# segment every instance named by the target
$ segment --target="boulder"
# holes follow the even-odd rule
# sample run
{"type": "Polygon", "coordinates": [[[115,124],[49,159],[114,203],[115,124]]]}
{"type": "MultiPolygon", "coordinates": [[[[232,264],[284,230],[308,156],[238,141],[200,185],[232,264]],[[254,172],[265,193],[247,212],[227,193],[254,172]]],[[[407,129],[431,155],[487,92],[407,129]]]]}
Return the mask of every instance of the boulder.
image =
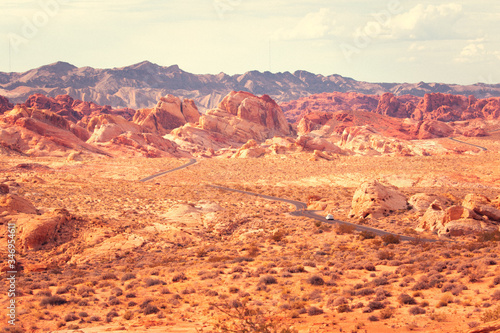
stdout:
{"type": "Polygon", "coordinates": [[[441,202],[439,200],[435,200],[429,207],[423,216],[420,218],[418,227],[415,229],[418,231],[430,231],[445,236],[460,236],[473,235],[488,231],[498,230],[498,227],[496,227],[486,221],[483,221],[481,217],[473,211],[463,206],[452,206],[445,209],[441,202]]]}
{"type": "Polygon", "coordinates": [[[0,184],[0,195],[4,195],[8,194],[10,190],[8,185],[6,184],[0,184]]]}
{"type": "Polygon", "coordinates": [[[498,231],[498,227],[486,222],[473,219],[469,218],[460,219],[451,221],[445,224],[442,228],[437,231],[438,235],[443,236],[448,236],[452,237],[461,236],[477,235],[485,232],[489,232],[498,231]]]}
{"type": "Polygon", "coordinates": [[[6,97],[0,95],[0,114],[4,113],[6,111],[13,109],[14,105],[11,103],[9,101],[6,97]]]}
{"type": "Polygon", "coordinates": [[[493,221],[500,221],[500,209],[494,207],[495,204],[488,198],[486,196],[475,194],[467,194],[462,203],[463,206],[471,210],[480,215],[485,216],[489,219],[493,221]]]}
{"type": "Polygon", "coordinates": [[[231,158],[257,158],[262,156],[269,152],[270,151],[265,148],[261,147],[254,139],[250,140],[241,147],[231,158]]]}
{"type": "Polygon", "coordinates": [[[435,195],[423,193],[418,193],[414,195],[408,200],[409,205],[415,210],[419,212],[425,212],[433,202],[437,200],[441,205],[445,206],[448,202],[446,198],[435,195]]]}
{"type": "Polygon", "coordinates": [[[342,150],[332,142],[324,138],[314,137],[306,135],[302,135],[297,138],[295,144],[305,150],[310,151],[318,150],[319,151],[331,152],[339,154],[342,153],[342,150]]]}
{"type": "Polygon", "coordinates": [[[434,231],[443,228],[443,219],[445,215],[445,210],[443,204],[439,200],[435,200],[427,209],[424,214],[419,220],[418,226],[417,226],[416,230],[421,232],[424,231],[434,231]]]}
{"type": "Polygon", "coordinates": [[[0,196],[0,213],[6,212],[10,214],[24,213],[25,214],[37,214],[37,210],[33,204],[29,201],[17,195],[13,194],[8,194],[0,196]]]}
{"type": "Polygon", "coordinates": [[[352,202],[352,207],[348,217],[361,218],[365,218],[369,216],[375,219],[383,216],[387,216],[397,210],[407,209],[408,205],[405,196],[399,192],[397,188],[393,186],[385,186],[374,180],[372,181],[365,182],[358,188],[354,194],[352,202]]]}
{"type": "Polygon", "coordinates": [[[18,239],[22,250],[37,250],[42,246],[56,241],[57,237],[57,234],[66,223],[72,218],[68,211],[64,209],[60,209],[38,216],[33,217],[24,214],[17,219],[18,239]]]}

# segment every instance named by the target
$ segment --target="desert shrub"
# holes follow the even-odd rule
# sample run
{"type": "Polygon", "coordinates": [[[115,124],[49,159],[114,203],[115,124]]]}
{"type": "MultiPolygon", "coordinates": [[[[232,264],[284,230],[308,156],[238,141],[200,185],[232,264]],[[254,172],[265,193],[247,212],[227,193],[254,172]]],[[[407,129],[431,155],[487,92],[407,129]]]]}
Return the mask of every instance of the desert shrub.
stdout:
{"type": "Polygon", "coordinates": [[[48,296],[50,297],[45,297],[40,301],[40,305],[42,306],[47,305],[51,305],[53,306],[66,304],[67,302],[67,300],[59,296],[48,296]]]}
{"type": "Polygon", "coordinates": [[[380,314],[380,318],[385,319],[387,319],[391,318],[394,314],[394,310],[395,311],[393,307],[387,307],[383,309],[382,309],[379,314],[380,314]]]}
{"type": "Polygon", "coordinates": [[[304,262],[303,265],[303,266],[310,267],[316,267],[316,263],[310,260],[308,260],[304,262]]]}
{"type": "Polygon", "coordinates": [[[282,230],[278,230],[272,234],[270,238],[274,241],[276,242],[280,242],[286,235],[286,233],[282,230]]]}
{"type": "Polygon", "coordinates": [[[401,236],[392,234],[389,234],[382,236],[382,239],[384,243],[389,244],[399,244],[400,242],[400,237],[401,236]]]}
{"type": "Polygon", "coordinates": [[[135,292],[131,292],[129,293],[128,293],[124,296],[127,298],[133,298],[137,297],[135,292]]]}
{"type": "Polygon", "coordinates": [[[106,315],[106,317],[108,320],[112,318],[117,317],[119,316],[117,312],[114,310],[109,311],[106,315]]]}
{"type": "Polygon", "coordinates": [[[300,265],[296,266],[288,267],[287,270],[288,272],[293,274],[294,273],[301,273],[306,272],[306,271],[304,267],[305,266],[300,265]]]}
{"type": "Polygon", "coordinates": [[[499,285],[500,283],[500,276],[496,276],[493,280],[493,284],[495,285],[499,285]]]}
{"type": "Polygon", "coordinates": [[[377,321],[379,321],[379,317],[375,316],[376,315],[372,315],[368,317],[368,320],[372,322],[377,321]]]}
{"type": "Polygon", "coordinates": [[[173,276],[172,281],[173,282],[178,282],[187,280],[187,278],[183,272],[181,272],[173,276]]]}
{"type": "Polygon", "coordinates": [[[333,298],[335,297],[330,297],[327,302],[327,306],[331,307],[332,306],[336,306],[348,304],[349,302],[347,298],[340,296],[341,297],[333,298]]]}
{"type": "Polygon", "coordinates": [[[468,328],[474,328],[480,325],[481,324],[475,321],[473,321],[466,324],[470,327],[468,328]]]}
{"type": "Polygon", "coordinates": [[[345,304],[341,305],[339,305],[336,309],[338,313],[343,313],[350,312],[352,311],[349,305],[345,304]]]}
{"type": "Polygon", "coordinates": [[[240,307],[232,307],[228,304],[220,305],[214,304],[214,307],[223,314],[214,325],[215,332],[242,332],[279,333],[297,333],[297,331],[284,324],[274,321],[268,316],[258,307],[250,307],[247,302],[243,302],[240,307]]]}
{"type": "Polygon", "coordinates": [[[100,277],[103,280],[118,280],[118,277],[113,273],[109,272],[107,273],[106,273],[100,277]]]}
{"type": "Polygon", "coordinates": [[[477,240],[479,242],[495,242],[500,241],[500,231],[496,230],[496,231],[480,233],[482,234],[478,235],[477,240]]]}
{"type": "Polygon", "coordinates": [[[356,292],[356,296],[367,296],[375,293],[374,289],[370,288],[364,288],[357,291],[356,292]]]}
{"type": "Polygon", "coordinates": [[[376,237],[375,233],[374,233],[370,231],[364,231],[364,230],[360,232],[359,236],[361,240],[375,239],[374,238],[376,237]]]}
{"type": "Polygon", "coordinates": [[[122,276],[121,281],[125,282],[126,281],[131,280],[136,278],[136,275],[133,273],[127,273],[122,276]]]}
{"type": "Polygon", "coordinates": [[[409,313],[412,315],[416,315],[425,314],[426,312],[426,310],[418,306],[414,306],[409,309],[409,313]]]}
{"type": "Polygon", "coordinates": [[[390,283],[386,277],[380,277],[372,280],[371,283],[376,286],[387,285],[390,283]]]}
{"type": "Polygon", "coordinates": [[[490,310],[485,311],[481,317],[481,320],[486,323],[487,322],[495,321],[500,319],[500,306],[490,310]]]}
{"type": "Polygon", "coordinates": [[[82,297],[88,297],[92,294],[95,293],[95,290],[89,286],[83,285],[79,287],[77,291],[78,295],[79,295],[82,297]]]}
{"type": "Polygon", "coordinates": [[[321,277],[317,275],[313,275],[308,279],[308,283],[312,285],[319,286],[324,285],[325,283],[322,277],[321,277]]]}
{"type": "Polygon", "coordinates": [[[380,260],[392,260],[394,258],[395,254],[392,252],[388,250],[381,250],[379,251],[378,251],[377,255],[380,260]]]}
{"type": "Polygon", "coordinates": [[[368,307],[373,310],[383,309],[385,306],[382,302],[376,301],[372,301],[368,303],[368,307]]]}
{"type": "Polygon", "coordinates": [[[453,302],[453,298],[451,294],[446,294],[442,296],[436,307],[444,307],[448,305],[448,304],[453,302]]]}
{"type": "Polygon", "coordinates": [[[146,278],[145,281],[146,286],[149,287],[157,285],[164,285],[167,283],[162,280],[154,278],[146,278]]]}
{"type": "Polygon", "coordinates": [[[336,227],[336,233],[341,235],[344,234],[351,234],[355,231],[356,227],[357,226],[345,224],[340,224],[339,222],[336,227]]]}
{"type": "Polygon", "coordinates": [[[311,316],[319,315],[324,313],[324,311],[322,309],[312,306],[307,310],[308,315],[311,316]]]}
{"type": "Polygon", "coordinates": [[[129,320],[133,318],[133,312],[129,310],[128,310],[123,314],[123,318],[126,320],[129,320]]]}
{"type": "Polygon", "coordinates": [[[500,300],[500,290],[497,290],[492,294],[491,299],[496,301],[500,300]]]}
{"type": "Polygon", "coordinates": [[[96,322],[101,321],[100,317],[96,316],[91,316],[89,319],[90,322],[96,322]]]}
{"type": "Polygon", "coordinates": [[[375,268],[374,264],[370,263],[368,263],[364,265],[364,269],[366,269],[368,271],[376,271],[376,266],[375,268]]]}
{"type": "Polygon", "coordinates": [[[81,318],[87,318],[89,316],[87,312],[81,312],[77,314],[79,315],[78,316],[81,318]]]}
{"type": "Polygon", "coordinates": [[[409,295],[405,293],[403,293],[398,297],[398,301],[402,304],[408,305],[417,304],[416,300],[412,297],[409,295]]]}
{"type": "Polygon", "coordinates": [[[69,291],[73,289],[74,291],[75,287],[69,286],[63,286],[65,287],[61,287],[57,288],[56,293],[57,294],[64,294],[69,292],[69,291]]]}
{"type": "Polygon", "coordinates": [[[72,280],[68,283],[74,286],[80,284],[84,283],[86,281],[82,278],[76,278],[72,280]]]}
{"type": "Polygon", "coordinates": [[[270,275],[268,275],[261,277],[259,280],[259,282],[264,284],[265,285],[276,284],[277,282],[276,278],[270,275]]]}
{"type": "Polygon", "coordinates": [[[114,296],[111,296],[108,301],[108,304],[111,305],[117,305],[121,304],[120,300],[114,296]]]}
{"type": "Polygon", "coordinates": [[[147,315],[154,314],[159,312],[159,308],[152,304],[147,304],[145,308],[143,310],[144,314],[147,315]]]}
{"type": "Polygon", "coordinates": [[[52,296],[52,292],[48,289],[43,289],[45,290],[41,290],[36,293],[36,296],[52,296]]]}
{"type": "Polygon", "coordinates": [[[76,314],[72,313],[68,313],[64,318],[64,321],[68,322],[78,320],[79,318],[76,314]]]}
{"type": "Polygon", "coordinates": [[[123,295],[123,290],[121,288],[115,287],[117,288],[113,288],[111,292],[114,295],[118,297],[122,295],[123,295]]]}
{"type": "Polygon", "coordinates": [[[243,267],[239,266],[236,266],[232,268],[231,273],[240,273],[244,272],[244,271],[243,267]]]}

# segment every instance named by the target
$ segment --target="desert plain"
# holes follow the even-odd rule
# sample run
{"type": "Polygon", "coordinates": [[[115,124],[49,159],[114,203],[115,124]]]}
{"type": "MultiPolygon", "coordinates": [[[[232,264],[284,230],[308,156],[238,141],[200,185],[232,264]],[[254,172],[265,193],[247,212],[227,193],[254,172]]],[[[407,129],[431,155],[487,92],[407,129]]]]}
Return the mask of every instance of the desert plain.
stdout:
{"type": "MultiPolygon", "coordinates": [[[[498,199],[500,183],[500,133],[496,132],[484,137],[463,137],[458,139],[488,149],[484,150],[445,138],[424,140],[424,144],[444,146],[461,152],[426,156],[335,156],[329,160],[313,158],[311,152],[292,152],[255,158],[197,158],[195,164],[144,182],[142,178],[187,164],[188,158],[109,157],[89,154],[77,159],[58,157],[0,156],[0,178],[5,197],[15,195],[19,199],[16,213],[5,210],[1,216],[1,243],[6,244],[8,222],[16,222],[18,227],[16,296],[18,325],[14,328],[4,327],[4,332],[326,332],[478,332],[484,327],[498,328],[500,315],[500,267],[498,232],[483,232],[452,237],[427,231],[417,231],[424,212],[409,206],[375,218],[350,217],[355,193],[362,183],[374,181],[396,188],[401,195],[408,199],[418,194],[445,198],[448,206],[459,205],[471,194],[489,198],[493,209],[500,209],[498,199]],[[321,221],[291,214],[297,209],[288,203],[216,189],[210,184],[304,202],[320,215],[332,214],[335,219],[388,231],[396,235],[413,237],[411,241],[401,241],[398,236],[383,237],[325,220],[321,221]]],[[[2,295],[0,321],[6,324],[8,299],[2,295]]],[[[1,246],[0,262],[6,266],[8,253],[7,247],[1,246]]],[[[6,296],[9,286],[1,284],[0,293],[6,296]]]]}

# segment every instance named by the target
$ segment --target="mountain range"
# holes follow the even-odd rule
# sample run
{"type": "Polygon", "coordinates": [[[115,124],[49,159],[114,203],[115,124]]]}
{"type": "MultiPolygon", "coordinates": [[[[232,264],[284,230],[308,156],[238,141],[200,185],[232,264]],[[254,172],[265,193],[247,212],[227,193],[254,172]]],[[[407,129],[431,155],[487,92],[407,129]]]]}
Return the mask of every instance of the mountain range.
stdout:
{"type": "Polygon", "coordinates": [[[208,74],[193,74],[182,70],[176,65],[165,67],[145,61],[140,63],[126,67],[107,69],[98,69],[90,67],[77,67],[65,62],[59,62],[33,69],[23,73],[8,73],[0,72],[0,93],[14,103],[24,103],[31,95],[39,93],[52,97],[65,94],[80,100],[118,108],[126,107],[135,109],[153,107],[161,97],[170,94],[185,98],[193,99],[201,112],[216,107],[230,91],[245,91],[257,95],[268,95],[279,103],[287,102],[314,94],[329,92],[355,92],[364,94],[379,95],[389,92],[397,96],[410,95],[422,97],[429,93],[442,93],[458,95],[473,95],[477,98],[500,97],[500,84],[482,84],[464,85],[433,83],[373,83],[360,81],[338,75],[325,76],[304,71],[278,73],[250,71],[243,74],[229,75],[222,73],[216,75],[208,74]]]}

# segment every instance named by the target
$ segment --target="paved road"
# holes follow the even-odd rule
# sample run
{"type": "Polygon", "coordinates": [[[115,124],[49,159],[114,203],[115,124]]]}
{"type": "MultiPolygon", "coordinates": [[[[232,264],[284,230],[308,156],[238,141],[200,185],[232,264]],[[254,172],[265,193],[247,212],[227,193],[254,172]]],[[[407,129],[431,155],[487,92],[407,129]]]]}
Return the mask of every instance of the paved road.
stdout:
{"type": "Polygon", "coordinates": [[[146,182],[155,178],[159,177],[168,173],[176,171],[187,167],[196,163],[198,161],[195,159],[189,159],[191,160],[187,163],[179,167],[165,171],[152,175],[143,179],[139,180],[141,182],[146,182]]]}
{"type": "Polygon", "coordinates": [[[455,137],[449,137],[450,140],[464,144],[468,145],[473,146],[480,149],[484,151],[487,151],[488,149],[484,147],[477,145],[462,141],[455,139],[455,137]]]}
{"type": "MultiPolygon", "coordinates": [[[[362,231],[371,232],[378,236],[393,235],[397,235],[392,233],[382,230],[339,220],[326,220],[324,216],[319,215],[314,211],[306,210],[307,206],[305,203],[298,201],[265,195],[241,190],[234,189],[216,185],[207,185],[207,186],[215,188],[222,190],[235,192],[250,195],[261,197],[270,200],[285,202],[291,204],[295,206],[297,210],[289,214],[296,216],[302,216],[317,220],[329,224],[340,224],[352,226],[356,228],[356,230],[362,231]]],[[[417,240],[417,238],[402,235],[398,235],[402,241],[412,241],[417,240]]],[[[426,242],[435,242],[438,240],[424,239],[418,239],[420,240],[426,242]]]]}
{"type": "MultiPolygon", "coordinates": [[[[307,205],[303,202],[266,195],[240,190],[225,187],[216,185],[206,185],[221,190],[235,192],[259,197],[270,200],[283,202],[291,204],[295,206],[297,209],[289,214],[296,216],[302,216],[316,220],[329,224],[341,224],[355,227],[356,230],[362,231],[371,232],[378,236],[393,235],[397,235],[392,233],[382,230],[339,220],[326,220],[324,216],[319,215],[314,211],[307,210],[307,205]]],[[[172,172],[185,168],[197,162],[196,159],[191,159],[188,163],[176,168],[158,173],[140,180],[142,182],[146,182],[148,181],[166,174],[172,172]]],[[[426,242],[436,242],[436,240],[426,239],[418,239],[413,237],[398,235],[402,241],[411,241],[418,240],[426,242]]]]}

